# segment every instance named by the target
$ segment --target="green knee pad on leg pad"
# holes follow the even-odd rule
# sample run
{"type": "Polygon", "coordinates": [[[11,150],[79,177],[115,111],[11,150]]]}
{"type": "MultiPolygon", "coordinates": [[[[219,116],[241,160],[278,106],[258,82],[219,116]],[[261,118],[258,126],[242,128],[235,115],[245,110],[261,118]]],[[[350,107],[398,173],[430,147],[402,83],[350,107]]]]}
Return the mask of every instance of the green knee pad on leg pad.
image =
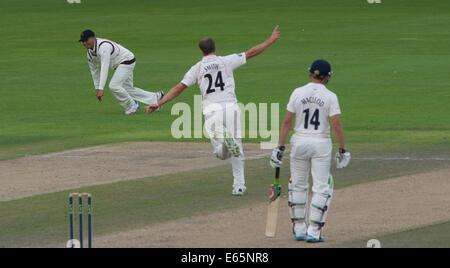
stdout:
{"type": "Polygon", "coordinates": [[[331,201],[332,196],[331,194],[327,195],[319,194],[315,193],[311,201],[309,220],[311,225],[312,224],[317,225],[320,229],[324,226],[326,219],[326,218],[331,201]]]}

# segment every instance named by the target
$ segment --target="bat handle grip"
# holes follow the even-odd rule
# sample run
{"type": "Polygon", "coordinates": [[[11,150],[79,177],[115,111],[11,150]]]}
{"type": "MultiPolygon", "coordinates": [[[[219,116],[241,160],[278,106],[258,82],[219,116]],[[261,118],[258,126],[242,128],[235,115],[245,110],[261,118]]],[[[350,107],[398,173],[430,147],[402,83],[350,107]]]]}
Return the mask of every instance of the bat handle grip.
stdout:
{"type": "Polygon", "coordinates": [[[275,178],[278,179],[279,179],[280,175],[280,169],[281,168],[277,167],[275,169],[275,178]]]}

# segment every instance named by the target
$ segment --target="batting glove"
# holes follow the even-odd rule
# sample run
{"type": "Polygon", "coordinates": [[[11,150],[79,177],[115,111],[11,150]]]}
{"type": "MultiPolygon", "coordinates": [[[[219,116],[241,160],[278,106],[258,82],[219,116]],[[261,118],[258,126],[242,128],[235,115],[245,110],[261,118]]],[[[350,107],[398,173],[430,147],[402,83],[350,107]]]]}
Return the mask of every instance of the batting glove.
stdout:
{"type": "Polygon", "coordinates": [[[339,152],[336,153],[336,166],[339,170],[340,169],[347,167],[349,165],[351,158],[351,154],[344,149],[343,148],[339,148],[339,152]]]}
{"type": "Polygon", "coordinates": [[[282,165],[282,161],[283,155],[285,148],[285,146],[279,146],[275,148],[274,148],[272,152],[270,163],[270,165],[274,168],[278,168],[282,165]]]}

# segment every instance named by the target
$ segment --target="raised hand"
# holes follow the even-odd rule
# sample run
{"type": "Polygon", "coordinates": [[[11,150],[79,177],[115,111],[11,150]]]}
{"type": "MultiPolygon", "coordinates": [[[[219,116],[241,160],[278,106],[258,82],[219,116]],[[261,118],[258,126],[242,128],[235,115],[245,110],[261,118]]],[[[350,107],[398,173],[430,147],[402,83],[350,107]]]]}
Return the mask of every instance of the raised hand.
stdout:
{"type": "Polygon", "coordinates": [[[278,25],[273,29],[270,39],[272,43],[274,43],[279,39],[281,34],[279,29],[279,25],[278,25]]]}

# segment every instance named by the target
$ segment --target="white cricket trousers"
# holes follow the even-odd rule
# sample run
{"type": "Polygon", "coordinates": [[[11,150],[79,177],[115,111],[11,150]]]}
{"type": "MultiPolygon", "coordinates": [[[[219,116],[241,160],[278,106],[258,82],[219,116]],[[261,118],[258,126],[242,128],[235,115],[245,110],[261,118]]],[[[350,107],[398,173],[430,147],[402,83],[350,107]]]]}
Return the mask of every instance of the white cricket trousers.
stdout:
{"type": "Polygon", "coordinates": [[[234,188],[238,187],[245,188],[244,165],[244,155],[241,137],[241,114],[239,106],[233,103],[219,104],[223,108],[211,112],[205,113],[205,129],[209,137],[215,154],[217,158],[224,160],[229,158],[232,166],[233,178],[234,178],[233,185],[234,188]],[[237,157],[232,156],[228,151],[224,142],[225,135],[231,136],[239,147],[241,151],[241,155],[237,157]]]}
{"type": "Polygon", "coordinates": [[[309,173],[311,173],[313,183],[312,192],[327,195],[332,194],[332,189],[329,184],[330,172],[332,156],[332,143],[331,139],[327,138],[299,137],[294,135],[291,139],[291,182],[294,187],[304,189],[308,187],[309,173]]]}
{"type": "Polygon", "coordinates": [[[325,222],[333,191],[333,180],[330,172],[332,156],[332,142],[330,138],[305,137],[301,136],[293,135],[291,139],[291,157],[290,162],[291,176],[289,184],[289,201],[291,209],[291,219],[296,225],[297,231],[301,233],[311,235],[317,237],[321,236],[321,230],[325,222]],[[312,190],[313,194],[310,206],[308,206],[309,174],[311,173],[313,185],[312,190]]]}
{"type": "Polygon", "coordinates": [[[134,62],[133,64],[129,65],[120,64],[115,71],[109,84],[109,87],[112,94],[118,101],[125,111],[129,109],[134,105],[136,101],[149,105],[156,103],[157,99],[157,95],[155,93],[146,91],[139,88],[134,87],[133,80],[133,75],[135,64],[134,62]]]}

